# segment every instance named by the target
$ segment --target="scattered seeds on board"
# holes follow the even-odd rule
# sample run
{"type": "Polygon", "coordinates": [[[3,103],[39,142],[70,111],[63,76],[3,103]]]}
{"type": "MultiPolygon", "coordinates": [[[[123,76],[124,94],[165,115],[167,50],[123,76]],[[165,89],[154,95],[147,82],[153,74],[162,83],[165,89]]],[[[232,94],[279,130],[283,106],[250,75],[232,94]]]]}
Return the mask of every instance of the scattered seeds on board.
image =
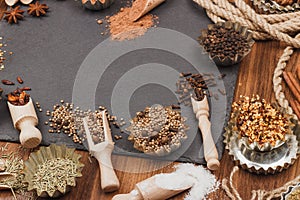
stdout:
{"type": "MultiPolygon", "coordinates": [[[[102,133],[104,129],[100,110],[101,111],[106,110],[106,108],[100,105],[97,110],[93,112],[90,110],[83,111],[78,107],[74,108],[74,106],[72,103],[68,103],[63,100],[60,100],[60,104],[55,104],[52,111],[48,110],[46,111],[46,115],[51,117],[44,125],[49,125],[50,129],[47,131],[50,133],[62,133],[66,134],[70,137],[72,137],[74,143],[82,143],[86,138],[82,119],[87,116],[89,116],[88,120],[90,132],[91,132],[93,140],[96,143],[102,142],[104,137],[102,133]],[[100,129],[100,134],[98,133],[100,129]]],[[[114,125],[120,127],[115,123],[116,118],[115,116],[111,116],[107,114],[108,120],[114,124],[114,125]]]]}

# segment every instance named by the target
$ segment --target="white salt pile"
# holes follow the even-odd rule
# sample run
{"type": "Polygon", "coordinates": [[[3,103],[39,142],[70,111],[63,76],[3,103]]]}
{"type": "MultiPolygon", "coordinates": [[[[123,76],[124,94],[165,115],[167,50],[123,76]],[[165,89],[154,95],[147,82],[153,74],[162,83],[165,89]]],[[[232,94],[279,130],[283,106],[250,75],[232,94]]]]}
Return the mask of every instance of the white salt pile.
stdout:
{"type": "Polygon", "coordinates": [[[187,176],[193,177],[195,179],[195,183],[194,185],[189,192],[185,197],[185,200],[200,200],[205,199],[206,196],[210,193],[218,189],[219,185],[219,182],[217,181],[215,176],[208,170],[207,170],[200,165],[201,166],[196,166],[192,164],[180,164],[175,167],[176,169],[176,173],[183,174],[187,176]]]}
{"type": "Polygon", "coordinates": [[[192,164],[180,164],[175,166],[176,170],[175,172],[168,174],[160,174],[156,175],[156,185],[162,188],[171,190],[175,190],[181,188],[191,188],[189,192],[184,199],[187,200],[201,200],[205,199],[208,194],[218,189],[219,183],[216,178],[212,173],[201,166],[196,166],[192,164]]]}

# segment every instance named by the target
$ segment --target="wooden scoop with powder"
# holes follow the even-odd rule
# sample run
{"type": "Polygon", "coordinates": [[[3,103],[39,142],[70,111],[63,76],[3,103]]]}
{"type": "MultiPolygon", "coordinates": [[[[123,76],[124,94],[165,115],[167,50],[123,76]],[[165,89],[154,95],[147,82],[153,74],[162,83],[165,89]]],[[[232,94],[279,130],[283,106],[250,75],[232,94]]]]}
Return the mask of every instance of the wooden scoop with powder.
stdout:
{"type": "Polygon", "coordinates": [[[112,200],[157,200],[168,199],[190,188],[195,184],[195,180],[191,177],[181,174],[173,173],[168,174],[159,174],[151,177],[139,183],[137,183],[134,190],[127,194],[120,194],[113,197],[112,200]]]}
{"type": "Polygon", "coordinates": [[[143,16],[159,5],[165,1],[166,0],[135,0],[133,3],[129,16],[129,17],[132,21],[136,21],[143,16]]]}

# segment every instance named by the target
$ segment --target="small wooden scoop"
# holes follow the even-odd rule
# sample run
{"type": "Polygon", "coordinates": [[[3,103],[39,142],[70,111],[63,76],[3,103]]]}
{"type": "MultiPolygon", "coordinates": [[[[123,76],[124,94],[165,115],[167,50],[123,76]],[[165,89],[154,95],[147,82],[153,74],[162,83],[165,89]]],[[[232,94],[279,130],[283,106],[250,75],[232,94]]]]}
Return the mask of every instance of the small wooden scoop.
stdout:
{"type": "Polygon", "coordinates": [[[37,147],[40,143],[42,139],[42,137],[41,133],[35,126],[39,125],[38,124],[38,118],[36,114],[32,99],[30,98],[28,103],[24,105],[20,106],[16,106],[12,104],[9,102],[7,102],[10,112],[14,127],[19,130],[21,131],[20,134],[20,144],[26,148],[32,148],[37,147]]]}
{"type": "Polygon", "coordinates": [[[134,190],[127,194],[120,194],[113,197],[112,200],[163,200],[168,199],[182,192],[191,188],[194,184],[194,182],[187,178],[188,179],[179,179],[175,177],[178,175],[170,173],[172,174],[159,174],[151,177],[139,183],[137,183],[134,190]],[[171,189],[169,188],[162,188],[164,187],[157,185],[163,180],[161,180],[161,176],[165,176],[164,175],[168,176],[168,179],[170,176],[170,181],[177,181],[180,187],[171,189]],[[186,181],[189,180],[188,182],[186,181]]]}
{"type": "MultiPolygon", "coordinates": [[[[10,178],[14,178],[16,177],[12,174],[8,172],[1,172],[0,175],[0,182],[4,180],[5,179],[10,178]]],[[[6,185],[1,185],[0,183],[0,190],[5,190],[10,189],[10,187],[6,185]]]]}
{"type": "Polygon", "coordinates": [[[202,101],[197,101],[192,97],[191,96],[192,107],[193,105],[193,110],[199,122],[198,125],[201,131],[203,140],[204,152],[205,159],[207,163],[207,167],[211,170],[216,170],[218,169],[220,164],[218,158],[218,153],[214,142],[212,137],[211,130],[211,124],[208,118],[209,116],[209,107],[206,95],[205,95],[202,101]]]}
{"type": "Polygon", "coordinates": [[[133,20],[131,21],[136,21],[143,16],[159,5],[165,1],[166,0],[135,0],[132,6],[131,10],[129,14],[129,19],[133,20]]]}
{"type": "Polygon", "coordinates": [[[119,189],[119,181],[116,175],[112,165],[111,159],[111,155],[114,148],[114,143],[112,139],[111,133],[105,111],[102,111],[102,117],[104,129],[104,135],[105,141],[97,144],[94,144],[91,134],[89,130],[86,116],[83,120],[84,127],[86,134],[88,144],[91,155],[95,157],[98,161],[100,167],[101,187],[102,188],[104,192],[111,192],[115,191],[119,189]]]}

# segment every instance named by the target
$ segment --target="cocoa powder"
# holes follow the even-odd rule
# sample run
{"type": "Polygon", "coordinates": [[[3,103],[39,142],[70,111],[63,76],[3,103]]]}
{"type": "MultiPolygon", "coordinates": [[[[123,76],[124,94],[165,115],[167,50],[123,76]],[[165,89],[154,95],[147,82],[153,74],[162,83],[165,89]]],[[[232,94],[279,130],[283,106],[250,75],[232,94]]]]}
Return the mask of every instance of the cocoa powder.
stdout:
{"type": "Polygon", "coordinates": [[[111,36],[112,39],[121,41],[124,40],[131,40],[136,38],[145,34],[147,30],[155,24],[155,20],[158,20],[158,17],[151,14],[148,14],[141,17],[136,21],[133,20],[133,17],[139,16],[142,11],[143,13],[144,7],[145,7],[147,2],[144,0],[137,0],[133,3],[132,7],[127,7],[121,8],[119,12],[114,15],[107,18],[107,21],[109,25],[109,29],[111,36]]]}

